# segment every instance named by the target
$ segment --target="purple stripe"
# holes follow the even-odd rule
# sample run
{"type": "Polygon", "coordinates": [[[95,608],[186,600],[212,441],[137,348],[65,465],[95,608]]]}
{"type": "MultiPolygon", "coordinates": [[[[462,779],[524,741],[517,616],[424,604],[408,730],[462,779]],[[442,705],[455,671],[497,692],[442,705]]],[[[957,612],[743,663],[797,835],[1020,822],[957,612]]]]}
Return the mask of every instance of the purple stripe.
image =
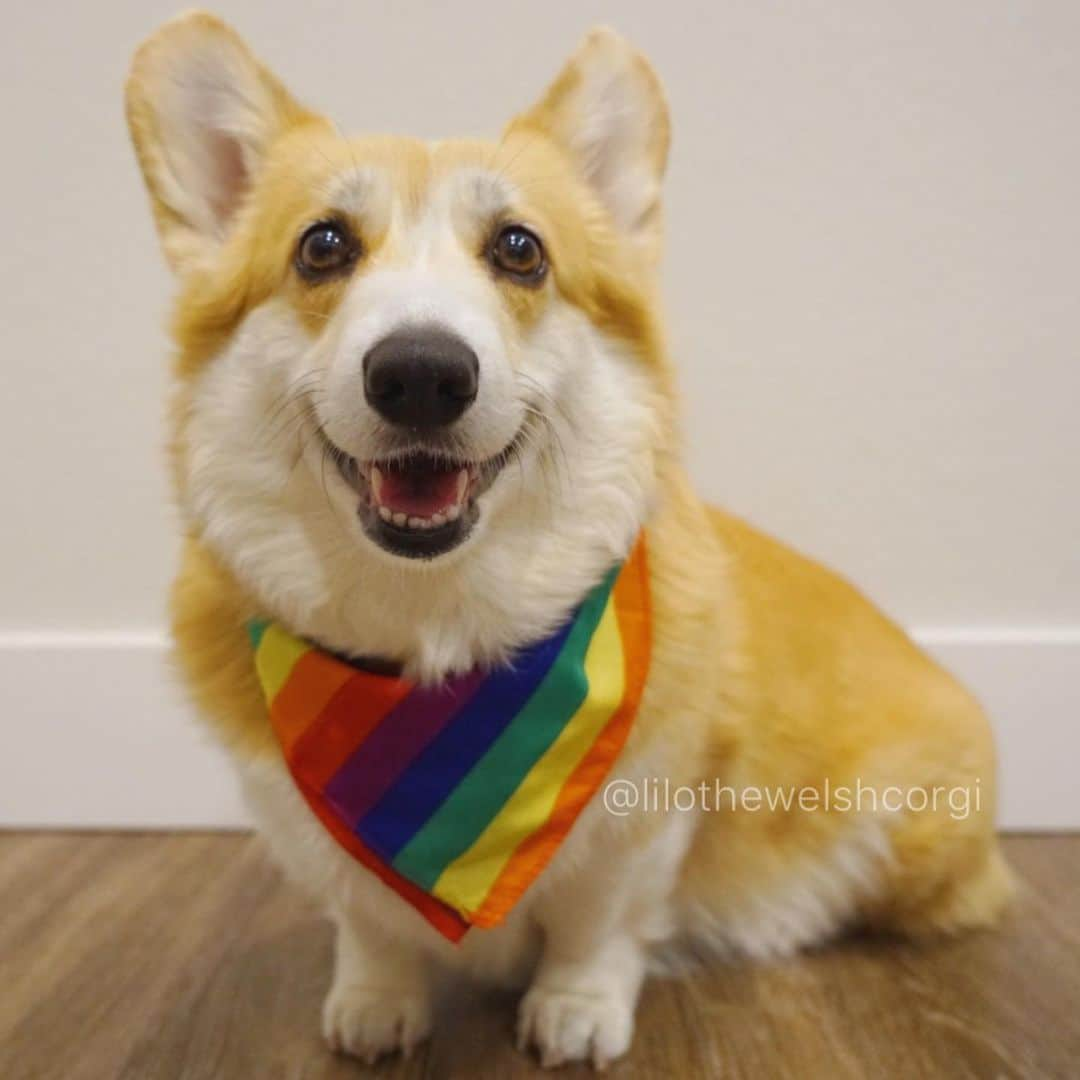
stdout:
{"type": "Polygon", "coordinates": [[[336,772],[325,787],[324,795],[352,830],[393,785],[400,776],[472,696],[485,677],[482,671],[476,670],[436,687],[414,689],[397,707],[388,714],[336,772]]]}

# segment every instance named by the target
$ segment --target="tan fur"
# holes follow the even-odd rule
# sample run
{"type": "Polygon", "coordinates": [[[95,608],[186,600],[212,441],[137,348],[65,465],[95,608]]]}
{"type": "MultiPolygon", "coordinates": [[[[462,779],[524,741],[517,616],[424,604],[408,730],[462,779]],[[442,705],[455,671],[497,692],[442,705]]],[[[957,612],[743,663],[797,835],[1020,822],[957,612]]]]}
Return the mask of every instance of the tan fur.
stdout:
{"type": "MultiPolygon", "coordinates": [[[[918,789],[979,786],[981,809],[961,820],[944,811],[856,816],[842,813],[720,811],[698,816],[671,897],[678,933],[757,954],[787,951],[855,922],[917,935],[991,923],[1009,894],[1009,879],[994,837],[994,754],[988,725],[976,702],[902,632],[843,580],[729,515],[702,505],[679,462],[673,382],[656,299],[655,260],[659,239],[659,200],[644,190],[634,223],[621,226],[588,179],[573,142],[574,111],[590,57],[627,48],[607,31],[591,37],[539,104],[513,122],[500,143],[423,143],[402,139],[343,140],[320,118],[295,103],[261,65],[243,53],[272,100],[275,130],[266,142],[258,180],[212,257],[192,245],[157,179],[162,155],[154,109],[155,57],[187,34],[228,34],[216,20],[197,15],[165,29],[138,53],[127,96],[131,129],[166,249],[184,271],[173,326],[177,348],[172,444],[178,499],[188,511],[191,418],[198,381],[250,314],[269,301],[285,301],[313,340],[342,303],[346,285],[311,290],[290,273],[290,252],[304,223],[320,216],[327,186],[349,169],[373,168],[390,177],[400,209],[383,227],[355,220],[367,256],[358,277],[404,260],[409,227],[440,180],[464,168],[498,170],[523,193],[518,214],[543,234],[551,252],[553,283],[532,293],[497,282],[493,296],[507,340],[526,338],[551,304],[569,304],[601,335],[625,348],[649,374],[653,425],[650,454],[652,508],[646,521],[654,611],[654,656],[645,699],[619,769],[626,776],[667,778],[673,786],[717,780],[736,788],[786,786],[815,790],[855,783],[918,789]]],[[[253,671],[244,623],[255,614],[272,614],[204,538],[198,516],[187,512],[187,534],[171,603],[176,657],[201,713],[237,759],[256,769],[278,754],[253,671]]],[[[649,112],[640,160],[659,184],[669,139],[663,93],[644,59],[632,53],[628,73],[649,112]]],[[[581,831],[607,829],[627,850],[645,850],[667,826],[660,815],[636,814],[613,825],[598,818],[581,831]]],[[[643,940],[671,935],[654,929],[640,929],[643,940]]],[[[482,230],[463,244],[483,244],[482,230]]]]}
{"type": "MultiPolygon", "coordinates": [[[[738,691],[727,699],[731,724],[726,740],[712,743],[715,759],[704,771],[706,775],[725,774],[759,786],[790,784],[819,790],[827,776],[833,787],[861,780],[868,785],[918,788],[966,786],[980,780],[983,812],[957,822],[945,813],[914,815],[891,834],[896,860],[884,898],[869,901],[860,913],[866,921],[901,931],[952,930],[993,921],[1010,889],[993,832],[995,759],[989,727],[979,705],[895,625],[841,578],[729,515],[713,509],[709,514],[726,558],[739,619],[738,691]]],[[[738,895],[782,870],[784,855],[809,850],[825,851],[843,824],[843,815],[795,813],[777,815],[733,814],[726,821],[732,835],[703,833],[689,861],[685,887],[689,892],[726,878],[725,887],[738,895]]]]}

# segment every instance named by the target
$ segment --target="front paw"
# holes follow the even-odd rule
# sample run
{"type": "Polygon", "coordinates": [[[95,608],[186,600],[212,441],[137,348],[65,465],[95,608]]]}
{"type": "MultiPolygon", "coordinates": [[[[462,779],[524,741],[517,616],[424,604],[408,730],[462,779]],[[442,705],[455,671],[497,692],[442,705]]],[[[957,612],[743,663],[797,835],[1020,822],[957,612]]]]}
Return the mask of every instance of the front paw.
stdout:
{"type": "Polygon", "coordinates": [[[406,1056],[429,1034],[431,1025],[430,1003],[425,995],[401,988],[379,988],[357,984],[334,984],[324,1002],[323,1013],[323,1034],[332,1050],[356,1056],[368,1064],[374,1064],[380,1055],[400,1050],[406,1056]]]}
{"type": "Polygon", "coordinates": [[[518,1047],[524,1051],[531,1044],[538,1049],[541,1066],[548,1068],[578,1061],[590,1061],[596,1069],[603,1070],[612,1061],[626,1053],[631,1043],[634,1025],[634,1001],[615,991],[590,993],[535,986],[525,996],[518,1011],[518,1047]]]}

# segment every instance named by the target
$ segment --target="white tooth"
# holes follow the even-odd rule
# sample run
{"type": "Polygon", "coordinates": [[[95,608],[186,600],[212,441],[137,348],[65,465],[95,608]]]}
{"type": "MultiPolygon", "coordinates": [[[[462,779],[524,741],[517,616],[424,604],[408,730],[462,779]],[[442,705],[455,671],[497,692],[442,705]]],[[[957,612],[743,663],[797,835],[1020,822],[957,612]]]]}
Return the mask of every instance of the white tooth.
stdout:
{"type": "Polygon", "coordinates": [[[377,466],[373,465],[371,468],[371,487],[374,498],[377,503],[381,501],[380,497],[383,483],[383,475],[377,466]]]}
{"type": "Polygon", "coordinates": [[[403,513],[397,512],[393,514],[392,520],[394,524],[400,527],[406,526],[407,520],[407,516],[403,513]]]}
{"type": "Polygon", "coordinates": [[[408,518],[408,525],[410,528],[417,529],[425,528],[427,524],[427,520],[422,518],[413,516],[408,518]]]}
{"type": "Polygon", "coordinates": [[[447,518],[443,513],[439,512],[433,514],[430,520],[433,527],[440,527],[446,524],[447,518]]]}
{"type": "Polygon", "coordinates": [[[459,471],[457,479],[457,501],[459,504],[464,501],[470,478],[470,474],[469,469],[464,468],[459,471]]]}
{"type": "Polygon", "coordinates": [[[377,509],[382,520],[389,522],[392,518],[392,513],[387,506],[381,506],[377,509]]]}
{"type": "Polygon", "coordinates": [[[446,512],[446,518],[450,521],[458,520],[461,510],[459,505],[452,505],[446,512]]]}

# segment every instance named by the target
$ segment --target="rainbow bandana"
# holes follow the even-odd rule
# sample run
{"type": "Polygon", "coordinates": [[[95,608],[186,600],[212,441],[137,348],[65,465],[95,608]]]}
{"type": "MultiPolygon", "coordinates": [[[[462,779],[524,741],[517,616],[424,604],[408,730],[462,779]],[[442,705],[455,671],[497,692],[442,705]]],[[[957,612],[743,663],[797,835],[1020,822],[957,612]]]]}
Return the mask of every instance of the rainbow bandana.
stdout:
{"type": "Polygon", "coordinates": [[[456,942],[470,926],[497,926],[552,857],[619,754],[633,721],[647,674],[651,642],[648,581],[643,540],[639,539],[629,558],[590,593],[570,621],[550,637],[521,651],[512,667],[473,671],[431,687],[366,671],[293,636],[274,623],[252,623],[256,667],[286,764],[309,805],[338,843],[422,913],[446,937],[456,942]]]}

